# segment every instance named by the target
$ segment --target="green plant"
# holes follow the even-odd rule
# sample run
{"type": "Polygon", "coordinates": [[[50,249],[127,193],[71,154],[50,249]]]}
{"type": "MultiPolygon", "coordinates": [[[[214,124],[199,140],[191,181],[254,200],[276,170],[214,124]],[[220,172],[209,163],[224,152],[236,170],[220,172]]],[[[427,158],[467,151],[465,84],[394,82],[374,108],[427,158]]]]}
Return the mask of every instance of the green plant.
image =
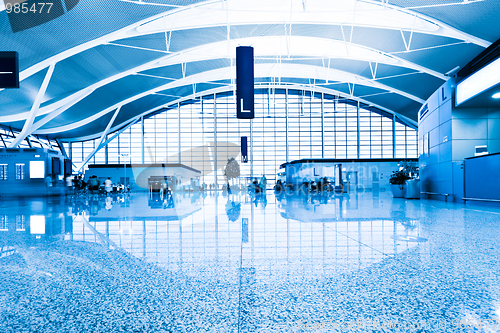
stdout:
{"type": "Polygon", "coordinates": [[[407,179],[418,178],[418,167],[415,162],[411,161],[402,161],[398,163],[400,170],[394,171],[389,179],[389,184],[400,185],[404,185],[407,179]]]}
{"type": "Polygon", "coordinates": [[[232,179],[238,178],[240,175],[240,168],[238,163],[233,156],[232,158],[228,159],[227,165],[226,166],[224,170],[224,175],[226,178],[228,182],[232,179]]]}
{"type": "Polygon", "coordinates": [[[403,170],[398,170],[400,171],[393,171],[393,173],[389,179],[389,183],[391,184],[398,185],[404,185],[406,181],[406,180],[411,179],[407,173],[407,172],[403,170]]]}
{"type": "Polygon", "coordinates": [[[418,178],[418,174],[419,170],[418,165],[415,163],[416,162],[403,160],[397,164],[400,166],[400,170],[401,170],[407,174],[410,178],[418,178]]]}

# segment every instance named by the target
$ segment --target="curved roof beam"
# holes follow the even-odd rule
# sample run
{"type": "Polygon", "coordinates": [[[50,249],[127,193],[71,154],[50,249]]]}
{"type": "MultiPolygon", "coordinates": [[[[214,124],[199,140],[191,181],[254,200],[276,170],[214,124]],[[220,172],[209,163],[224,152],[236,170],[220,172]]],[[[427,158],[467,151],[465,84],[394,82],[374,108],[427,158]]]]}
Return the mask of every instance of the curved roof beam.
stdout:
{"type": "Polygon", "coordinates": [[[236,47],[240,45],[250,45],[254,47],[254,57],[265,57],[269,56],[274,57],[278,55],[291,58],[295,56],[327,60],[331,58],[339,58],[357,60],[376,63],[380,63],[412,69],[424,73],[434,76],[445,81],[448,79],[445,75],[437,72],[404,59],[379,50],[352,43],[325,38],[297,36],[271,36],[267,37],[255,37],[235,39],[207,44],[164,57],[163,59],[158,61],[158,66],[166,66],[183,63],[213,59],[224,58],[236,58],[236,47]],[[229,55],[227,50],[231,50],[229,55]]]}
{"type": "MultiPolygon", "coordinates": [[[[333,25],[362,26],[376,27],[399,30],[408,30],[454,38],[479,45],[487,48],[491,43],[461,31],[425,15],[395,6],[387,4],[383,1],[355,0],[332,1],[328,0],[307,0],[307,11],[301,12],[303,3],[299,0],[292,0],[292,6],[287,2],[282,2],[281,7],[270,7],[269,1],[263,0],[251,0],[237,1],[241,8],[234,8],[222,9],[220,1],[214,0],[164,12],[143,20],[101,37],[67,50],[23,70],[20,74],[21,81],[52,64],[104,43],[130,37],[161,32],[215,26],[224,26],[248,23],[252,16],[252,23],[268,23],[275,24],[279,22],[297,24],[316,24],[321,23],[333,25]],[[265,12],[256,10],[258,3],[264,3],[265,12]],[[297,8],[297,11],[291,11],[290,8],[297,8]],[[240,6],[243,2],[247,7],[240,6]]],[[[235,6],[234,2],[228,2],[228,7],[235,6]]]]}
{"type": "MultiPolygon", "coordinates": [[[[261,89],[271,88],[276,89],[281,89],[300,90],[313,91],[317,93],[323,93],[331,95],[336,95],[348,99],[350,99],[361,102],[367,105],[375,107],[381,110],[394,115],[411,127],[417,128],[418,124],[414,120],[410,119],[380,105],[364,100],[361,98],[353,97],[340,91],[328,88],[318,86],[313,89],[307,86],[295,84],[262,84],[255,87],[261,89]]],[[[196,99],[201,97],[224,92],[233,91],[233,88],[223,87],[207,90],[189,96],[183,97],[158,107],[153,108],[142,113],[111,128],[109,132],[112,133],[118,130],[131,122],[135,121],[139,118],[164,108],[166,108],[188,100],[196,99]]],[[[90,135],[81,137],[77,137],[69,139],[65,139],[66,142],[84,141],[97,138],[103,133],[101,132],[90,135]]]]}
{"type": "Polygon", "coordinates": [[[188,11],[181,11],[168,13],[164,16],[137,27],[125,37],[129,37],[154,33],[229,25],[293,23],[291,24],[314,24],[355,26],[399,30],[404,30],[453,38],[473,43],[484,47],[488,47],[491,43],[466,33],[428,16],[381,1],[359,0],[344,0],[340,1],[324,0],[308,0],[304,11],[303,0],[297,0],[273,2],[268,0],[241,0],[237,1],[226,1],[227,8],[223,8],[219,2],[210,3],[192,8],[188,11]],[[259,9],[266,8],[265,12],[259,9]]]}
{"type": "MultiPolygon", "coordinates": [[[[338,70],[308,65],[288,64],[257,64],[255,67],[255,77],[277,77],[284,78],[288,77],[308,79],[314,79],[327,80],[327,78],[335,78],[334,82],[345,83],[349,83],[373,87],[401,95],[422,104],[426,101],[402,91],[387,86],[376,81],[338,70]]],[[[136,95],[96,113],[85,119],[66,125],[51,128],[41,129],[34,132],[36,134],[50,134],[72,130],[85,125],[99,118],[121,106],[132,102],[145,96],[169,89],[204,82],[224,80],[228,80],[235,77],[235,67],[226,67],[197,74],[181,79],[177,80],[136,95]]],[[[371,104],[368,100],[363,103],[371,104]]],[[[354,95],[349,98],[356,99],[354,95]]],[[[393,114],[398,112],[391,111],[393,114]]]]}
{"type": "MultiPolygon", "coordinates": [[[[80,90],[62,99],[39,108],[39,112],[37,113],[37,117],[47,114],[53,113],[55,111],[59,109],[65,108],[66,109],[73,105],[77,103],[92,93],[96,88],[92,86],[80,90]]],[[[5,116],[0,116],[0,122],[12,122],[25,120],[29,115],[29,111],[25,112],[22,112],[11,115],[5,116]]]]}
{"type": "MultiPolygon", "coordinates": [[[[241,45],[253,45],[256,57],[275,57],[279,55],[293,57],[297,56],[327,60],[333,58],[340,58],[358,60],[376,63],[380,63],[412,69],[418,72],[425,73],[446,81],[447,77],[442,74],[393,55],[381,51],[356,44],[323,38],[312,37],[292,36],[288,38],[284,36],[273,36],[269,37],[260,37],[244,38],[207,44],[174,54],[170,54],[137,67],[102,80],[82,90],[91,89],[95,90],[105,85],[132,74],[154,68],[198,61],[224,58],[228,56],[226,49],[232,50],[228,57],[235,58],[236,46],[241,45]]],[[[61,100],[40,108],[38,115],[47,114],[60,107],[74,96],[78,96],[79,91],[61,100]]],[[[28,116],[29,110],[18,114],[0,117],[0,122],[9,122],[23,120],[28,116]]]]}
{"type": "Polygon", "coordinates": [[[74,47],[46,59],[20,72],[19,79],[21,81],[45,68],[46,68],[52,64],[68,58],[74,55],[116,39],[126,38],[135,28],[154,20],[165,16],[171,13],[180,12],[201,6],[208,4],[206,3],[216,2],[220,4],[220,0],[213,0],[208,2],[198,3],[181,8],[170,10],[166,10],[164,12],[142,20],[118,30],[74,47]]]}

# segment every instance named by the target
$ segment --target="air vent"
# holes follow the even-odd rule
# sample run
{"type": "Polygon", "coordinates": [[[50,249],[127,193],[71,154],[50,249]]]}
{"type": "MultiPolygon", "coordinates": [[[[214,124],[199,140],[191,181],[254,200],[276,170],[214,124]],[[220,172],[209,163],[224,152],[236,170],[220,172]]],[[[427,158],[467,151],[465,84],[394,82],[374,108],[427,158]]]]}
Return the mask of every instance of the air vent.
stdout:
{"type": "Polygon", "coordinates": [[[37,150],[33,148],[27,148],[22,150],[24,151],[22,152],[36,152],[37,150]]]}
{"type": "Polygon", "coordinates": [[[17,149],[6,149],[6,152],[18,152],[21,150],[17,149]]]}
{"type": "Polygon", "coordinates": [[[479,70],[495,60],[500,57],[500,39],[494,43],[487,48],[472,60],[460,70],[457,74],[458,77],[463,78],[468,76],[479,70]]]}
{"type": "Polygon", "coordinates": [[[473,73],[477,71],[490,63],[500,57],[500,45],[497,45],[496,47],[479,59],[471,63],[471,72],[473,73]]]}

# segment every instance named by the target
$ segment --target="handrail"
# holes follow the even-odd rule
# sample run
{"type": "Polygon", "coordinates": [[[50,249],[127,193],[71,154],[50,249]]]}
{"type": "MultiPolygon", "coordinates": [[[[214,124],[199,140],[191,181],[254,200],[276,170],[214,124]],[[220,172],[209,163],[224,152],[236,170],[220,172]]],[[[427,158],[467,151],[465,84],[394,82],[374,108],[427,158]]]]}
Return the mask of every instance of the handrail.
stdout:
{"type": "Polygon", "coordinates": [[[429,192],[420,192],[421,194],[434,195],[441,195],[445,196],[445,200],[447,203],[447,200],[450,195],[450,194],[437,193],[429,192]]]}
{"type": "Polygon", "coordinates": [[[424,194],[437,195],[450,196],[450,194],[435,193],[431,192],[421,192],[419,193],[424,194]]]}
{"type": "Polygon", "coordinates": [[[496,199],[490,199],[474,198],[462,198],[462,200],[467,201],[478,201],[495,202],[500,202],[500,200],[496,199]]]}

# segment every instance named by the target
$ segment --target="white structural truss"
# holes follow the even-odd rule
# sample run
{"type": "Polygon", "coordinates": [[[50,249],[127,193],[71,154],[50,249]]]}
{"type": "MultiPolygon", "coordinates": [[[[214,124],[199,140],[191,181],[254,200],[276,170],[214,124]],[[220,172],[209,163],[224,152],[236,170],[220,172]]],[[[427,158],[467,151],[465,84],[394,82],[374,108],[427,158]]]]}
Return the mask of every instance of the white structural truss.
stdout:
{"type": "MultiPolygon", "coordinates": [[[[420,103],[425,103],[422,99],[404,92],[386,86],[374,80],[368,79],[336,70],[304,65],[280,64],[282,65],[268,64],[263,64],[255,67],[255,73],[256,77],[276,77],[280,75],[286,78],[288,73],[295,78],[310,78],[311,76],[321,79],[326,79],[327,76],[336,77],[341,83],[346,82],[357,84],[370,86],[381,89],[407,97],[420,103]]],[[[174,81],[148,91],[141,93],[119,103],[113,105],[90,116],[85,119],[66,125],[52,128],[45,130],[37,130],[36,134],[49,134],[71,130],[88,124],[116,109],[119,105],[128,104],[145,96],[165,90],[182,86],[194,84],[197,82],[206,82],[224,79],[228,79],[234,76],[235,68],[227,67],[205,72],[174,81]]],[[[369,101],[361,100],[367,104],[371,104],[369,101]]],[[[352,94],[350,98],[356,99],[352,94]]],[[[329,93],[335,93],[331,89],[329,93]]]]}
{"type": "MultiPolygon", "coordinates": [[[[154,111],[177,101],[206,94],[210,89],[200,90],[203,83],[213,84],[215,90],[235,90],[235,48],[240,45],[254,46],[256,60],[255,71],[256,79],[268,79],[275,84],[296,85],[295,79],[308,80],[301,88],[333,94],[346,95],[353,99],[395,114],[400,111],[369,100],[375,96],[393,94],[421,105],[426,100],[405,87],[383,83],[385,79],[403,78],[417,74],[424,74],[443,82],[449,77],[434,68],[426,66],[406,55],[436,48],[468,44],[486,47],[492,43],[413,10],[392,5],[386,0],[212,0],[184,6],[166,0],[161,3],[120,0],[139,6],[165,7],[163,12],[62,51],[24,69],[20,75],[21,83],[48,68],[39,92],[31,106],[24,105],[18,112],[0,115],[0,123],[24,122],[22,130],[10,146],[15,146],[31,134],[53,135],[77,129],[92,122],[121,107],[152,94],[174,97],[167,104],[138,112],[115,126],[110,125],[91,135],[95,137],[128,123],[135,115],[154,111]],[[157,54],[157,59],[145,61],[138,65],[101,76],[86,86],[68,90],[48,100],[43,99],[57,64],[78,57],[101,46],[157,54]],[[134,75],[165,79],[165,84],[160,83],[127,96],[118,102],[111,102],[105,107],[100,106],[85,111],[85,119],[56,121],[61,114],[72,111],[81,101],[96,98],[98,89],[116,84],[134,75]],[[357,29],[369,29],[395,32],[401,38],[390,42],[395,46],[391,49],[356,42],[357,29]],[[225,38],[201,40],[194,46],[182,47],[184,42],[178,33],[187,32],[192,33],[216,28],[222,31],[225,38]],[[349,61],[367,69],[363,74],[350,68],[343,70],[332,65],[339,61],[349,61]],[[415,41],[418,36],[429,36],[441,41],[431,46],[420,47],[415,41]],[[145,36],[162,39],[161,48],[140,43],[145,36]],[[181,88],[189,85],[188,93],[181,96],[162,92],[171,89],[181,88]],[[216,68],[196,66],[196,64],[226,60],[216,68]],[[316,29],[316,35],[299,34],[301,27],[316,29]],[[383,66],[394,68],[395,73],[389,76],[380,74],[383,66]],[[151,74],[152,70],[172,71],[172,76],[151,74]],[[363,95],[361,87],[374,88],[373,93],[363,95]],[[336,84],[346,84],[349,92],[334,88],[336,84]],[[173,75],[175,67],[180,69],[180,76],[173,75]],[[334,30],[342,34],[333,34],[334,30]]],[[[414,120],[401,116],[414,125],[414,120]]]]}
{"type": "Polygon", "coordinates": [[[46,74],[40,89],[38,92],[27,119],[21,132],[10,144],[9,148],[15,147],[29,135],[33,132],[32,128],[33,122],[38,113],[40,104],[43,98],[53,73],[55,65],[51,64],[46,74]]]}

